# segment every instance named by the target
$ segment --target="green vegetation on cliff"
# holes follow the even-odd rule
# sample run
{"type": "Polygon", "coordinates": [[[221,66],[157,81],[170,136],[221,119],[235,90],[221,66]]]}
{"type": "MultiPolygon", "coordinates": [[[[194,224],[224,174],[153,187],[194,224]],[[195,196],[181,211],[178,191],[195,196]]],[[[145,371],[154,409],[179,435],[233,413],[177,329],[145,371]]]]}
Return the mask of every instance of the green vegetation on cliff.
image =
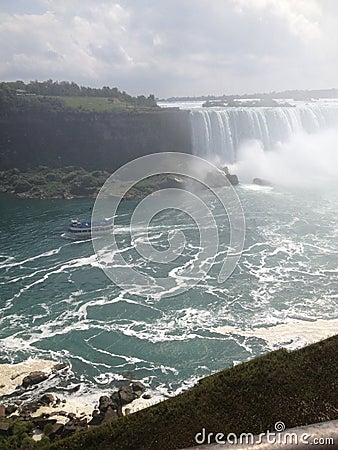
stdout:
{"type": "Polygon", "coordinates": [[[142,95],[135,97],[117,89],[106,86],[102,88],[94,88],[79,86],[74,82],[46,80],[41,82],[37,81],[32,81],[26,84],[22,81],[8,82],[4,82],[0,83],[0,109],[2,116],[12,112],[47,111],[59,112],[70,109],[74,111],[117,111],[133,109],[137,111],[158,108],[153,94],[146,97],[142,95]]]}
{"type": "MultiPolygon", "coordinates": [[[[20,171],[18,168],[10,169],[6,171],[0,171],[0,194],[8,194],[23,198],[37,198],[41,199],[52,198],[68,199],[75,197],[95,197],[111,173],[103,170],[88,171],[80,167],[68,166],[61,168],[53,169],[46,166],[39,166],[27,171],[20,171]]],[[[143,180],[130,189],[124,199],[137,199],[142,198],[150,194],[156,190],[171,187],[180,187],[181,183],[174,176],[163,174],[143,180]]],[[[116,194],[123,193],[127,185],[122,183],[120,186],[115,186],[115,190],[116,194]]]]}
{"type": "Polygon", "coordinates": [[[77,434],[44,447],[53,450],[72,450],[83,449],[92,450],[119,449],[124,450],[151,449],[172,450],[196,445],[195,435],[205,428],[207,432],[230,434],[252,433],[256,434],[274,429],[274,424],[279,421],[283,421],[287,428],[329,420],[337,419],[337,402],[338,382],[336,374],[338,363],[338,335],[331,338],[293,352],[279,350],[202,379],[199,384],[190,390],[168,400],[144,410],[77,434]]]}
{"type": "Polygon", "coordinates": [[[5,171],[0,171],[0,193],[14,195],[24,198],[61,198],[84,197],[90,197],[96,195],[99,190],[110,174],[102,170],[95,170],[90,172],[78,167],[70,166],[58,169],[51,169],[45,166],[40,166],[34,169],[26,171],[21,171],[16,168],[5,171]]]}
{"type": "Polygon", "coordinates": [[[118,98],[114,99],[98,96],[34,96],[18,95],[4,84],[0,88],[0,170],[17,168],[26,171],[41,165],[56,168],[71,166],[82,167],[88,171],[101,170],[113,171],[135,158],[157,152],[180,152],[191,153],[192,144],[191,140],[189,112],[171,108],[165,109],[146,105],[148,100],[143,98],[130,103],[124,103],[118,98]]]}
{"type": "Polygon", "coordinates": [[[106,180],[109,174],[103,170],[96,170],[89,172],[79,167],[68,166],[61,169],[51,169],[45,166],[39,166],[37,168],[23,172],[16,168],[0,172],[0,193],[5,194],[10,194],[25,198],[57,198],[90,197],[95,195],[106,180]]]}

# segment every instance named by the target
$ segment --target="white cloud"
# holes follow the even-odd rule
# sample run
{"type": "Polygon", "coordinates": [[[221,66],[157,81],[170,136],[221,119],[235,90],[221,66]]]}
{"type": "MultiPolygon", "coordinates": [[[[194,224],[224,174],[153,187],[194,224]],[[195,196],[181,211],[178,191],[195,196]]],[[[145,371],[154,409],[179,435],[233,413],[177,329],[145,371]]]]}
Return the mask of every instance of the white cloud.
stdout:
{"type": "Polygon", "coordinates": [[[320,32],[318,21],[322,15],[322,11],[319,3],[314,0],[234,0],[234,2],[240,12],[242,13],[249,10],[264,11],[286,21],[288,24],[291,32],[303,39],[313,39],[319,36],[320,32]]]}
{"type": "Polygon", "coordinates": [[[338,61],[336,36],[338,7],[334,0],[211,0],[122,0],[118,2],[106,0],[57,0],[39,0],[38,5],[42,10],[38,13],[36,0],[33,14],[23,13],[0,13],[0,39],[7,44],[0,48],[0,76],[4,79],[66,79],[89,85],[109,84],[134,93],[154,93],[159,96],[204,94],[211,93],[264,91],[294,88],[331,87],[337,77],[338,61]]]}
{"type": "Polygon", "coordinates": [[[75,15],[67,15],[67,9],[61,7],[63,2],[59,2],[57,10],[48,11],[40,15],[3,15],[0,27],[0,38],[4,41],[9,41],[9,45],[1,48],[1,60],[6,62],[7,70],[17,71],[17,77],[20,77],[20,69],[23,76],[67,78],[72,77],[76,78],[81,77],[95,80],[99,80],[100,74],[108,65],[111,69],[130,64],[131,59],[122,44],[125,39],[126,32],[123,26],[128,19],[128,15],[118,4],[100,8],[96,5],[86,11],[85,17],[79,9],[75,15]]]}

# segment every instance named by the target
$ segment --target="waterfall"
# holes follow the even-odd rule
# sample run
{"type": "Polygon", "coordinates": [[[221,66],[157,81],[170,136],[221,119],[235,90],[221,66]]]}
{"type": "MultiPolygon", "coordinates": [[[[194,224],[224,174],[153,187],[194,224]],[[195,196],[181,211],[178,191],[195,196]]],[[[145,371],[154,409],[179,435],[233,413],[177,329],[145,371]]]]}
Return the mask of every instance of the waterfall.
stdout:
{"type": "Polygon", "coordinates": [[[279,142],[287,142],[295,133],[303,132],[308,134],[315,133],[325,129],[338,127],[338,107],[334,106],[305,105],[307,106],[285,107],[248,107],[206,108],[192,109],[190,113],[193,149],[194,154],[210,160],[218,160],[224,163],[236,163],[238,147],[246,141],[259,140],[265,151],[271,150],[279,142]]]}

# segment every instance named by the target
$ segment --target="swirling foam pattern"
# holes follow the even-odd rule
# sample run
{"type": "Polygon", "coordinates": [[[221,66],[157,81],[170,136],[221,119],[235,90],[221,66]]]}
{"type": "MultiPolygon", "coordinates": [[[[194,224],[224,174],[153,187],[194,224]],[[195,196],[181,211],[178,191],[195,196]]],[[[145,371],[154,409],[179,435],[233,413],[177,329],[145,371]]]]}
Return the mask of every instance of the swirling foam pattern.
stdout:
{"type": "MultiPolygon", "coordinates": [[[[243,254],[231,277],[219,284],[217,277],[229,247],[221,239],[212,269],[197,285],[170,298],[163,296],[138,296],[114,284],[101,270],[90,242],[67,241],[60,236],[74,213],[85,220],[91,215],[92,200],[44,201],[1,199],[0,236],[0,339],[2,362],[20,362],[33,355],[42,359],[70,360],[75,382],[86,381],[88,386],[105,389],[125,378],[139,379],[164,394],[173,394],[195,382],[197,378],[282,345],[293,347],[303,345],[309,337],[297,334],[296,323],[311,326],[319,318],[326,327],[315,338],[335,332],[337,315],[337,212],[337,194],[333,192],[318,195],[284,192],[273,189],[254,189],[244,186],[237,189],[246,216],[246,239],[243,254]],[[288,334],[284,331],[280,341],[255,330],[278,329],[289,324],[288,334]]],[[[115,237],[118,246],[131,266],[151,275],[156,266],[146,265],[135,249],[135,240],[150,242],[159,249],[168,249],[168,231],[178,229],[184,232],[186,243],[181,259],[182,266],[188,263],[199,250],[198,237],[193,220],[181,211],[167,210],[153,218],[147,230],[140,228],[132,240],[129,231],[130,217],[136,205],[132,200],[121,204],[117,214],[115,237]]],[[[207,191],[205,200],[212,210],[218,227],[226,231],[229,227],[226,213],[207,191]]],[[[174,266],[165,269],[180,287],[190,281],[174,266]]]]}

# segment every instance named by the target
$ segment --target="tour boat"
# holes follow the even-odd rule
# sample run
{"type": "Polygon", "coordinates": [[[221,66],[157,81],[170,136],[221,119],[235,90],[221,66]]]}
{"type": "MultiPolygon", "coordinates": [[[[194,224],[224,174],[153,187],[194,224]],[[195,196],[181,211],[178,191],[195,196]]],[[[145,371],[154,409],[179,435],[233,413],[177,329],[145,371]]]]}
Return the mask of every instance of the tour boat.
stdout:
{"type": "Polygon", "coordinates": [[[84,239],[91,238],[93,232],[96,236],[103,235],[111,233],[113,229],[114,225],[112,220],[106,220],[99,222],[81,221],[78,219],[73,219],[67,230],[67,236],[74,239],[77,238],[84,239]]]}

